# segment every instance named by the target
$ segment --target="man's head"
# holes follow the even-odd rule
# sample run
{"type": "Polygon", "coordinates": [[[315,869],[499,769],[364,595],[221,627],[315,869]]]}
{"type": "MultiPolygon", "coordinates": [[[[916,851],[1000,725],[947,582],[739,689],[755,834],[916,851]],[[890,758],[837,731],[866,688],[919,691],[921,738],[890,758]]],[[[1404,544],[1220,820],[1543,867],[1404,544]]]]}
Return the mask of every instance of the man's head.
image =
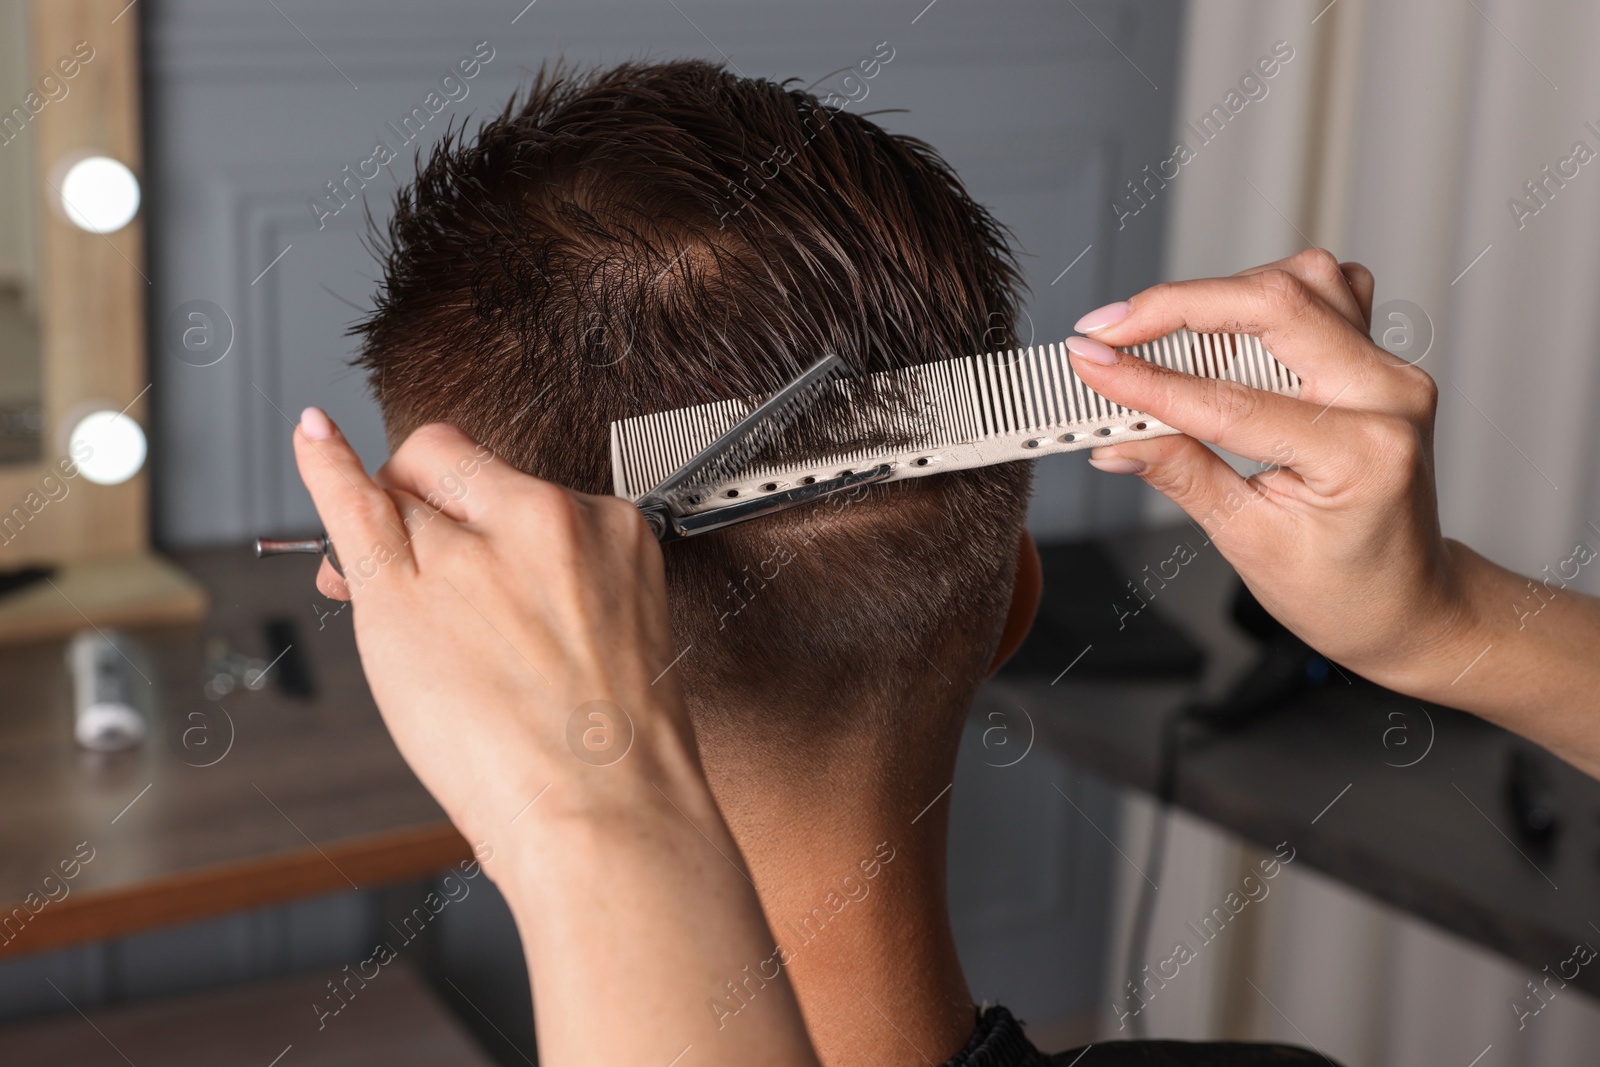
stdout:
{"type": "MultiPolygon", "coordinates": [[[[826,352],[867,373],[985,351],[1015,318],[1018,279],[1000,227],[928,146],[771,82],[736,77],[708,63],[621,66],[584,75],[548,71],[474,136],[448,135],[400,195],[384,246],[384,276],[375,311],[359,327],[363,357],[393,445],[427,421],[450,421],[522,470],[588,493],[610,493],[609,423],[631,416],[777,389],[826,352]]],[[[1031,472],[1022,462],[877,486],[856,502],[814,504],[665,547],[681,678],[702,731],[723,725],[760,740],[810,741],[890,718],[911,718],[940,734],[964,710],[994,651],[1009,599],[1031,472]]]]}

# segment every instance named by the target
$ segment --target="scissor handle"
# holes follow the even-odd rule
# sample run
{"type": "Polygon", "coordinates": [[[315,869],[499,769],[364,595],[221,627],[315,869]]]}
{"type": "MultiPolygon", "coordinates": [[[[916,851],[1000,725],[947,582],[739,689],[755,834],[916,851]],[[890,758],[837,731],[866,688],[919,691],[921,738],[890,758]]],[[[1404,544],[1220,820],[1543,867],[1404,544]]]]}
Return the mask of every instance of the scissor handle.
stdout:
{"type": "Polygon", "coordinates": [[[659,542],[663,544],[821,500],[847,490],[888,480],[893,471],[893,464],[881,463],[873,467],[725,506],[687,515],[673,513],[668,505],[657,502],[644,504],[640,509],[659,542]]]}
{"type": "Polygon", "coordinates": [[[343,578],[343,572],[331,541],[327,535],[314,538],[294,540],[285,540],[265,538],[257,538],[255,544],[255,553],[257,559],[286,554],[319,554],[325,556],[336,572],[343,578]]]}

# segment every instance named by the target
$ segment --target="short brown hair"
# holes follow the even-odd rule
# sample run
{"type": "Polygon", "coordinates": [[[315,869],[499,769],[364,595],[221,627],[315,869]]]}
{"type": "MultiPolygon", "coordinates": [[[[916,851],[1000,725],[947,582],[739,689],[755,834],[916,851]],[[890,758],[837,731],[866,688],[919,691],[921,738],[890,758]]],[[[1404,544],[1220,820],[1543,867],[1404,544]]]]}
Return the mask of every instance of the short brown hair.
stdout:
{"type": "MultiPolygon", "coordinates": [[[[542,69],[529,89],[471,135],[455,129],[431,152],[377,242],[384,272],[374,311],[353,329],[393,445],[423,423],[448,420],[526,472],[593,494],[610,491],[608,425],[620,418],[777,389],[826,352],[864,373],[979,352],[996,322],[1011,327],[1020,281],[1002,229],[928,145],[822,103],[808,92],[689,61],[589,70],[542,69]]],[[[904,703],[910,673],[947,676],[964,706],[993,651],[1008,600],[1032,468],[1020,463],[876,486],[857,503],[811,505],[664,548],[681,671],[692,705],[848,711],[904,703]]]]}

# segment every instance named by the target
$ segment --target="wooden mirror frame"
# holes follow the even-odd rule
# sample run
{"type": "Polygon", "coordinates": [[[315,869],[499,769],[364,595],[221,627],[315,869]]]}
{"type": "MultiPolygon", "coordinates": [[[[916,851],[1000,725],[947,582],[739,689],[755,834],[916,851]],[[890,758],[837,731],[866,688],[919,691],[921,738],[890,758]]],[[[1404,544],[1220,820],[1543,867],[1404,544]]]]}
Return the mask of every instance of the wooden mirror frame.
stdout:
{"type": "Polygon", "coordinates": [[[78,154],[103,154],[123,162],[142,181],[138,13],[128,0],[29,0],[30,97],[0,103],[4,113],[19,105],[32,114],[24,135],[35,137],[34,201],[37,206],[40,279],[40,347],[43,421],[39,462],[0,466],[0,572],[39,564],[56,569],[50,580],[0,598],[0,639],[54,636],[85,626],[188,620],[204,616],[205,594],[193,581],[149,552],[149,457],[135,477],[115,486],[96,485],[82,475],[66,451],[70,423],[96,409],[124,410],[150,435],[145,309],[151,285],[145,270],[144,206],[149,198],[141,187],[141,209],[127,226],[110,234],[94,234],[71,224],[59,208],[60,163],[78,154]],[[40,77],[51,73],[69,86],[66,96],[51,101],[37,91],[40,77]],[[93,53],[68,80],[57,62],[82,56],[87,48],[93,53]]]}

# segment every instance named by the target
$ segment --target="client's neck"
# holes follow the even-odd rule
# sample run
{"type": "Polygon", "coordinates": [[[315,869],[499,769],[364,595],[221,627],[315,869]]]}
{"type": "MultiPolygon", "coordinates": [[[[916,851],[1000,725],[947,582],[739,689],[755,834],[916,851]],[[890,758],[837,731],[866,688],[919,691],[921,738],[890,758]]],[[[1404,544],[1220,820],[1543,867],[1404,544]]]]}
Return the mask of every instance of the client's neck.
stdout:
{"type": "MultiPolygon", "coordinates": [[[[747,863],[822,1063],[941,1064],[964,1045],[974,1029],[973,1004],[957,958],[949,924],[946,891],[946,832],[957,731],[947,716],[917,716],[919,734],[876,727],[818,740],[802,752],[757,750],[731,731],[708,731],[700,746],[710,784],[747,863]]],[[[738,976],[717,1013],[726,1027],[738,1025],[737,1011],[760,991],[760,970],[738,976]]],[[[764,968],[772,978],[776,962],[764,968]]]]}

